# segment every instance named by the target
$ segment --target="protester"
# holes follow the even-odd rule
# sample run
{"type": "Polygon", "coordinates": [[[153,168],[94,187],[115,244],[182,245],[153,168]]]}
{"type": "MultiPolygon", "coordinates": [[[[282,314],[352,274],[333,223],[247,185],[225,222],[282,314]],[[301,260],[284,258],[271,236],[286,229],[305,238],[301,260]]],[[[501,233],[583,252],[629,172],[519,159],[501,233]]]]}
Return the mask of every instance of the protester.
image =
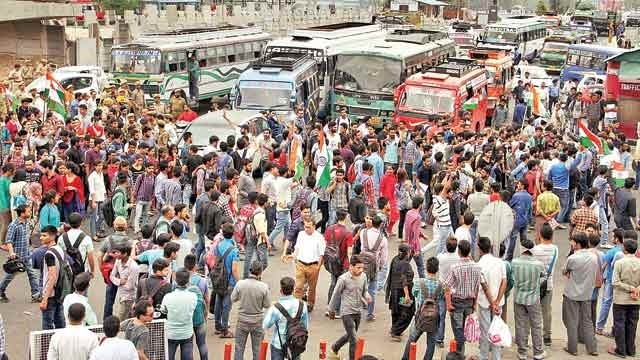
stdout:
{"type": "Polygon", "coordinates": [[[99,344],[91,353],[89,360],[138,360],[138,354],[132,342],[126,339],[122,339],[117,336],[120,330],[120,321],[118,317],[114,316],[110,316],[105,319],[102,325],[105,337],[100,340],[99,344]]]}
{"type": "Polygon", "coordinates": [[[70,326],[66,328],[56,331],[51,338],[47,353],[47,359],[54,360],[88,360],[92,352],[98,347],[99,343],[97,334],[85,328],[83,324],[85,314],[85,310],[82,304],[77,303],[71,305],[69,309],[69,314],[70,326]]]}
{"type": "Polygon", "coordinates": [[[608,352],[613,355],[620,357],[628,356],[635,357],[636,353],[636,348],[635,344],[640,297],[640,283],[637,275],[640,270],[640,259],[634,256],[637,250],[637,240],[625,239],[623,245],[624,257],[615,262],[612,282],[614,289],[613,309],[614,325],[615,347],[608,348],[608,352]]]}
{"type": "Polygon", "coordinates": [[[197,302],[197,296],[187,289],[189,282],[190,274],[185,268],[181,268],[176,273],[175,277],[176,285],[176,289],[164,296],[161,305],[162,312],[166,314],[167,323],[168,355],[170,360],[175,360],[176,349],[180,348],[181,360],[193,359],[193,314],[196,308],[197,302]]]}

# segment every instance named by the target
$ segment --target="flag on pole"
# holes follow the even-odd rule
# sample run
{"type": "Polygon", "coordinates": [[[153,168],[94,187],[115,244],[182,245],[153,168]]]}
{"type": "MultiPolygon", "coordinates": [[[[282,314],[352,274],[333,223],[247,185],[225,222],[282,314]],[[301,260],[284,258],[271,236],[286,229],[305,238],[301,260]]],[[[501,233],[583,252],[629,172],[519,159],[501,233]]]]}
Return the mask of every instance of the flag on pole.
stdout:
{"type": "Polygon", "coordinates": [[[616,187],[623,187],[626,179],[630,176],[629,171],[626,170],[621,162],[615,161],[611,164],[611,175],[613,182],[616,187]]]}
{"type": "Polygon", "coordinates": [[[61,119],[66,119],[67,114],[66,110],[65,103],[66,92],[62,86],[58,81],[54,79],[51,72],[47,72],[46,76],[45,89],[46,105],[48,110],[58,115],[61,119]]]}
{"type": "Polygon", "coordinates": [[[532,113],[537,116],[541,117],[545,117],[547,114],[547,112],[541,100],[539,90],[535,86],[531,86],[532,100],[532,113]]]}
{"type": "Polygon", "coordinates": [[[611,152],[606,142],[591,131],[583,120],[578,120],[579,134],[579,140],[581,144],[588,148],[594,147],[597,148],[599,154],[607,155],[611,153],[611,152]]]}
{"type": "Polygon", "coordinates": [[[326,189],[329,185],[331,181],[331,153],[328,148],[325,142],[325,136],[324,131],[320,131],[318,145],[317,161],[317,165],[316,182],[318,187],[326,189]]]}

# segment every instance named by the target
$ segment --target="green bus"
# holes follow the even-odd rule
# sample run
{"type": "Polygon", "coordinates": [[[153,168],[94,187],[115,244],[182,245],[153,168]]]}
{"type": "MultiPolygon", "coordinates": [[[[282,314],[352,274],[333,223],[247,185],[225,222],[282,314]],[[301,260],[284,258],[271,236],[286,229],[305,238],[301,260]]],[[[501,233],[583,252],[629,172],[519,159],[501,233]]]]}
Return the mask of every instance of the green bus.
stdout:
{"type": "Polygon", "coordinates": [[[577,43],[578,41],[577,37],[571,32],[565,31],[557,31],[546,37],[540,55],[540,66],[544,68],[549,74],[559,74],[565,63],[569,45],[577,43]]]}
{"type": "Polygon", "coordinates": [[[330,94],[332,115],[334,119],[344,107],[352,120],[362,117],[370,117],[370,123],[377,128],[381,127],[386,123],[392,123],[394,116],[394,91],[407,77],[442,63],[456,54],[454,41],[449,39],[446,32],[410,29],[412,30],[394,30],[384,40],[378,41],[366,42],[338,52],[335,65],[333,85],[330,94]]]}

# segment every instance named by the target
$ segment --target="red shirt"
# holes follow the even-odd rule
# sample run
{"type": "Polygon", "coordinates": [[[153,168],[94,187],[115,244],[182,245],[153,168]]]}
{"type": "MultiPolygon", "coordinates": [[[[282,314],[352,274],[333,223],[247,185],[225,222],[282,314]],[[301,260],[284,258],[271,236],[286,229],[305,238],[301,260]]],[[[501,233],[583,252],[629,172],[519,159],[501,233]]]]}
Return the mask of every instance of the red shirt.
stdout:
{"type": "Polygon", "coordinates": [[[87,132],[90,136],[94,138],[103,137],[104,135],[104,127],[102,126],[96,125],[92,125],[87,128],[87,132]]]}
{"type": "Polygon", "coordinates": [[[43,174],[41,180],[42,190],[43,194],[47,193],[49,190],[54,189],[59,194],[64,194],[64,186],[63,181],[60,175],[54,174],[51,178],[43,174]]]}
{"type": "Polygon", "coordinates": [[[189,109],[187,109],[180,114],[177,120],[180,121],[192,122],[193,121],[198,117],[198,114],[195,112],[189,109]]]}
{"type": "Polygon", "coordinates": [[[7,122],[5,126],[10,133],[11,137],[13,138],[17,135],[18,131],[18,124],[12,120],[12,121],[7,122]]]}
{"type": "Polygon", "coordinates": [[[491,193],[490,196],[490,202],[498,201],[501,200],[500,194],[498,193],[491,193]]]}
{"type": "Polygon", "coordinates": [[[340,224],[334,224],[326,228],[324,237],[328,247],[332,243],[336,243],[340,242],[339,252],[343,265],[343,269],[345,270],[349,268],[349,259],[347,255],[347,249],[353,246],[353,237],[352,232],[347,229],[344,225],[340,224]]]}

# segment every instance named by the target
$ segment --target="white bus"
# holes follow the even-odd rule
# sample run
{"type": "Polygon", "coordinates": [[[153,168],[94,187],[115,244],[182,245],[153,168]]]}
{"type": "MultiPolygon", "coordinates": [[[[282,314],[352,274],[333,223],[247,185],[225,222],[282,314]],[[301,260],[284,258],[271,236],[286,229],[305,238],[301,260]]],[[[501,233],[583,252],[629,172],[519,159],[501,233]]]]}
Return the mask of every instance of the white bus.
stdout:
{"type": "MultiPolygon", "coordinates": [[[[523,59],[530,61],[537,57],[541,50],[547,33],[546,28],[546,24],[536,17],[532,16],[518,16],[512,18],[504,19],[500,22],[488,25],[485,29],[485,34],[482,42],[489,43],[512,45],[519,53],[523,59]]],[[[513,56],[518,56],[515,52],[513,56]]]]}
{"type": "Polygon", "coordinates": [[[243,27],[226,25],[215,28],[184,29],[162,33],[146,34],[131,43],[115,46],[111,50],[113,77],[119,80],[125,79],[131,82],[140,81],[146,95],[160,94],[163,101],[167,101],[174,90],[183,90],[190,99],[187,67],[187,56],[195,51],[195,55],[200,67],[200,79],[198,85],[198,100],[206,100],[216,97],[226,97],[240,75],[249,65],[250,61],[260,58],[266,45],[273,37],[256,27],[243,27]]]}
{"type": "Polygon", "coordinates": [[[321,99],[320,109],[324,109],[328,106],[327,101],[327,96],[333,82],[332,78],[335,64],[335,56],[340,50],[375,40],[383,40],[388,31],[379,24],[361,23],[339,23],[328,25],[295,30],[291,32],[290,37],[270,41],[266,47],[266,54],[277,53],[302,53],[311,54],[319,64],[319,77],[321,88],[321,99]]]}

